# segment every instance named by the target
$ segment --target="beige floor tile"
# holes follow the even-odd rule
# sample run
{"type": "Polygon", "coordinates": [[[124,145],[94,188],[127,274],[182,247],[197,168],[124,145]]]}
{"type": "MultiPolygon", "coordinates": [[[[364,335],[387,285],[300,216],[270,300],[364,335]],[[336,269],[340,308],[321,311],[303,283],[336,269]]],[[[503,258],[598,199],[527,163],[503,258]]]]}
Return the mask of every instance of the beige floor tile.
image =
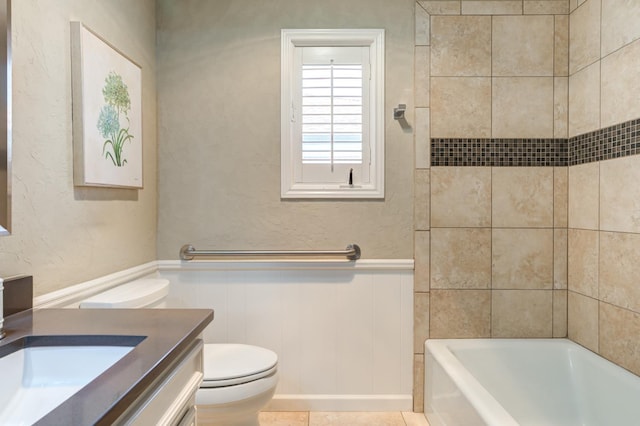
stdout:
{"type": "Polygon", "coordinates": [[[309,426],[405,426],[405,422],[400,412],[311,412],[309,416],[309,426]]]}
{"type": "Polygon", "coordinates": [[[210,413],[200,407],[196,407],[197,411],[196,412],[197,424],[200,426],[209,426],[214,424],[214,420],[211,415],[210,413]]]}
{"type": "Polygon", "coordinates": [[[402,415],[407,426],[429,426],[429,424],[424,414],[425,413],[406,412],[402,412],[402,415]]]}
{"type": "Polygon", "coordinates": [[[307,426],[309,423],[309,412],[261,412],[259,416],[260,426],[307,426]]]}

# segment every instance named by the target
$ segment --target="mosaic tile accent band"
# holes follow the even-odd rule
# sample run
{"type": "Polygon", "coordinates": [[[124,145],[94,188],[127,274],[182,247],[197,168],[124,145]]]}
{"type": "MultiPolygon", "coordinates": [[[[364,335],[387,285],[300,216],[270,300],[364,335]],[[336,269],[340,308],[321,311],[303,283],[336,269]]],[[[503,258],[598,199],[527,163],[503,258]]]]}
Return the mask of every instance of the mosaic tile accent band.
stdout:
{"type": "Polygon", "coordinates": [[[438,166],[567,166],[567,139],[448,139],[432,138],[431,143],[431,166],[438,166]]]}
{"type": "Polygon", "coordinates": [[[431,166],[489,166],[494,167],[507,166],[570,166],[633,155],[640,154],[640,118],[567,139],[563,138],[539,139],[487,139],[433,138],[431,142],[431,166]]]}
{"type": "Polygon", "coordinates": [[[577,136],[569,139],[569,166],[604,160],[640,154],[640,118],[577,136]]]}

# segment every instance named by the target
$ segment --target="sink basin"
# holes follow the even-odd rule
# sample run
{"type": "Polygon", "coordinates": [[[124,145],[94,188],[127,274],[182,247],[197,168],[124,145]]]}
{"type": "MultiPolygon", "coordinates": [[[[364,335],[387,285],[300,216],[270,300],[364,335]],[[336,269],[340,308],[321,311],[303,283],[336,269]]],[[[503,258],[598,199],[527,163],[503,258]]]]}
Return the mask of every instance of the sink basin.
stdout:
{"type": "MultiPolygon", "coordinates": [[[[129,345],[113,344],[95,344],[95,339],[88,339],[92,344],[83,344],[81,339],[73,339],[73,345],[63,344],[65,339],[41,342],[33,337],[23,339],[18,344],[19,349],[10,352],[0,358],[0,370],[2,377],[0,381],[0,425],[30,425],[37,421],[85,386],[132,350],[137,342],[129,345]]],[[[103,343],[105,339],[97,339],[103,343]]],[[[16,349],[16,344],[11,345],[16,349]]]]}

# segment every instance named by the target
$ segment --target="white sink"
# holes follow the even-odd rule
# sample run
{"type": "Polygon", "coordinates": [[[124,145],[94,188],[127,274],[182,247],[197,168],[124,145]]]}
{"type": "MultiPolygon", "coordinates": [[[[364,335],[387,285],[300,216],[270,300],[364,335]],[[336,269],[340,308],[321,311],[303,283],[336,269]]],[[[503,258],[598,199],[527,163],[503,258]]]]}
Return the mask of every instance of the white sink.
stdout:
{"type": "Polygon", "coordinates": [[[35,346],[24,348],[0,358],[0,425],[31,425],[63,402],[115,363],[134,348],[131,346],[35,346]]]}

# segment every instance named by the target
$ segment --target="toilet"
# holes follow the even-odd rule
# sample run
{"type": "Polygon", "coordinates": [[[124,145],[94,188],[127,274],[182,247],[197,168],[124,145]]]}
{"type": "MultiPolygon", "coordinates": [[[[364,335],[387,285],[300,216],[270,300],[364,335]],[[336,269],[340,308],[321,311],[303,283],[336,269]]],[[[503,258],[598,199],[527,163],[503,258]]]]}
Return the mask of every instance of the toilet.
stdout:
{"type": "MultiPolygon", "coordinates": [[[[196,396],[198,418],[201,424],[233,426],[259,426],[258,413],[273,397],[278,380],[277,367],[277,354],[270,350],[255,346],[240,344],[205,344],[203,351],[204,377],[196,396]]],[[[169,281],[165,279],[151,278],[143,278],[113,288],[93,296],[80,302],[79,308],[159,308],[166,307],[166,300],[169,290],[169,281]]]]}

